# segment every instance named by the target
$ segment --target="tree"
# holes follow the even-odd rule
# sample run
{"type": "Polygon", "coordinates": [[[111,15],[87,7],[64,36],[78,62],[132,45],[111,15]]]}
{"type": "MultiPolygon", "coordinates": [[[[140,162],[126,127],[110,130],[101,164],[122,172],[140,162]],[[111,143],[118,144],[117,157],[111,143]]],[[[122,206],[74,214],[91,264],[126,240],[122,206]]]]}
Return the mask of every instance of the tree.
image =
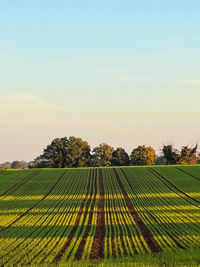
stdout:
{"type": "Polygon", "coordinates": [[[13,161],[11,164],[11,168],[14,169],[24,169],[28,168],[28,163],[24,161],[13,161]]]}
{"type": "Polygon", "coordinates": [[[172,164],[177,164],[177,162],[179,162],[181,158],[180,152],[176,149],[174,149],[172,145],[164,145],[162,151],[164,156],[167,161],[167,165],[171,164],[174,165],[172,164]]]}
{"type": "Polygon", "coordinates": [[[187,147],[189,146],[183,146],[181,150],[181,157],[180,162],[177,163],[184,164],[196,164],[198,160],[197,151],[197,147],[198,147],[196,143],[196,146],[193,148],[187,147]]]}
{"type": "Polygon", "coordinates": [[[167,163],[167,161],[164,156],[157,156],[156,158],[155,165],[166,165],[167,163]]]}
{"type": "Polygon", "coordinates": [[[29,161],[28,163],[28,167],[29,169],[34,168],[35,168],[35,162],[33,161],[29,161]]]}
{"type": "Polygon", "coordinates": [[[0,170],[1,168],[6,169],[10,169],[11,167],[11,163],[9,162],[3,162],[5,163],[0,163],[0,170]]]}
{"type": "Polygon", "coordinates": [[[93,151],[94,154],[92,155],[93,161],[93,166],[99,167],[102,166],[109,166],[111,165],[112,155],[113,151],[114,153],[114,148],[104,143],[102,144],[101,144],[97,147],[94,148],[93,151]]]}
{"type": "Polygon", "coordinates": [[[196,164],[198,160],[197,150],[198,146],[196,144],[195,147],[191,148],[187,146],[183,146],[180,153],[177,149],[174,149],[172,145],[165,145],[162,150],[165,158],[167,160],[167,164],[196,164]]]}
{"type": "Polygon", "coordinates": [[[43,154],[36,158],[34,162],[35,162],[35,167],[47,167],[51,168],[52,167],[56,168],[75,167],[80,167],[89,166],[91,157],[90,154],[90,147],[87,142],[82,140],[81,138],[77,138],[73,136],[68,137],[70,138],[65,137],[61,138],[57,138],[52,141],[50,145],[47,146],[44,150],[43,154]]]}
{"type": "Polygon", "coordinates": [[[151,147],[149,146],[147,147],[143,145],[144,146],[139,146],[135,149],[132,151],[131,156],[130,155],[132,165],[153,165],[155,161],[156,155],[155,150],[151,147]]]}
{"type": "Polygon", "coordinates": [[[118,148],[112,153],[112,157],[111,164],[115,166],[128,166],[130,162],[129,156],[123,148],[120,147],[118,148]]]}

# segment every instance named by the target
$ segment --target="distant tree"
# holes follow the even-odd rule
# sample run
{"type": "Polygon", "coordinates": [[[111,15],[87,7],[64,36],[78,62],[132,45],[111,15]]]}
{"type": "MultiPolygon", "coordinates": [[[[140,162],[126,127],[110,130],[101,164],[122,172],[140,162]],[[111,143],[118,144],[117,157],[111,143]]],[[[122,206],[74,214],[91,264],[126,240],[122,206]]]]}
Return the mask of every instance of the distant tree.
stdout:
{"type": "Polygon", "coordinates": [[[24,161],[13,161],[11,164],[11,168],[14,169],[24,169],[28,168],[28,163],[24,161]]]}
{"type": "Polygon", "coordinates": [[[197,156],[197,164],[200,164],[200,152],[197,156]]]}
{"type": "Polygon", "coordinates": [[[196,146],[193,148],[191,148],[187,146],[183,146],[181,150],[181,158],[179,162],[177,163],[184,164],[196,164],[198,160],[197,151],[197,147],[198,149],[197,143],[196,146]]]}
{"type": "Polygon", "coordinates": [[[167,161],[164,156],[157,156],[155,161],[155,165],[166,165],[167,163],[167,161]]]}
{"type": "Polygon", "coordinates": [[[35,162],[33,161],[29,161],[28,164],[28,168],[31,168],[29,169],[34,168],[35,168],[35,162]]]}
{"type": "Polygon", "coordinates": [[[177,164],[181,159],[181,157],[180,152],[176,149],[174,149],[172,145],[164,145],[162,150],[164,157],[167,161],[167,165],[171,164],[174,165],[172,164],[177,164]]]}
{"type": "Polygon", "coordinates": [[[111,165],[112,155],[113,151],[114,153],[114,148],[104,143],[93,149],[93,153],[92,158],[93,166],[99,167],[102,166],[109,166],[111,165]]]}
{"type": "Polygon", "coordinates": [[[35,167],[47,167],[51,168],[52,167],[56,168],[75,167],[80,167],[89,166],[90,164],[91,159],[90,152],[90,147],[88,143],[80,138],[77,138],[73,136],[68,137],[70,138],[65,137],[61,138],[57,138],[52,141],[51,144],[47,146],[44,150],[43,154],[36,158],[34,162],[35,163],[35,167]]]}
{"type": "Polygon", "coordinates": [[[3,162],[5,163],[0,163],[0,169],[10,169],[11,167],[11,163],[9,162],[3,162]]]}
{"type": "Polygon", "coordinates": [[[143,145],[144,146],[139,146],[135,149],[132,151],[131,156],[130,155],[132,165],[153,165],[155,161],[156,155],[155,150],[151,147],[149,146],[147,147],[143,145]]]}
{"type": "Polygon", "coordinates": [[[111,165],[112,164],[114,166],[127,166],[131,163],[130,162],[129,156],[123,148],[119,147],[112,153],[111,165]]]}

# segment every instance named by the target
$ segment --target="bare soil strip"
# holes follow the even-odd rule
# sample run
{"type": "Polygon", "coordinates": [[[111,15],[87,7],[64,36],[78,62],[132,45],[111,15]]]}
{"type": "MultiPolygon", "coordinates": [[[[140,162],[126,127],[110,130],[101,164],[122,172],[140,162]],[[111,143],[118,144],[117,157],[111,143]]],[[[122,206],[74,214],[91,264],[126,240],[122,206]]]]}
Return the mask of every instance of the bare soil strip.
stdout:
{"type": "MultiPolygon", "coordinates": [[[[91,205],[91,209],[89,213],[89,218],[87,226],[80,244],[76,254],[75,257],[76,260],[80,260],[82,257],[84,250],[86,242],[88,235],[89,231],[90,232],[92,220],[94,210],[95,200],[96,202],[97,186],[97,168],[95,171],[95,174],[92,179],[94,180],[95,189],[94,192],[94,197],[91,205]]],[[[92,197],[92,192],[91,195],[92,197]]]]}
{"type": "Polygon", "coordinates": [[[200,201],[197,200],[190,196],[186,193],[180,189],[172,183],[162,175],[154,169],[152,168],[148,168],[148,170],[164,184],[172,191],[174,192],[186,201],[191,204],[199,208],[200,201]],[[199,204],[197,205],[192,202],[188,200],[190,199],[195,202],[199,204]],[[188,198],[189,199],[184,198],[183,195],[188,198]],[[179,192],[177,192],[172,189],[175,189],[179,192]]]}
{"type": "Polygon", "coordinates": [[[74,226],[68,237],[68,238],[63,246],[56,256],[53,260],[52,263],[56,263],[57,264],[60,260],[62,256],[65,252],[69,246],[75,233],[76,232],[79,225],[79,224],[83,210],[84,205],[87,199],[89,194],[89,190],[91,181],[91,169],[90,171],[89,180],[88,182],[87,191],[83,200],[81,203],[81,205],[76,218],[74,226]]]}
{"type": "Polygon", "coordinates": [[[104,190],[102,173],[102,169],[99,169],[99,179],[100,193],[99,198],[98,209],[97,220],[96,231],[92,245],[91,253],[90,255],[90,259],[103,259],[104,257],[104,245],[105,231],[105,227],[104,208],[104,190]]]}
{"type": "MultiPolygon", "coordinates": [[[[154,238],[151,232],[147,227],[139,216],[132,204],[132,203],[126,192],[126,191],[121,181],[118,173],[116,169],[113,169],[114,172],[118,183],[120,187],[124,197],[124,199],[126,203],[130,213],[132,216],[135,222],[139,228],[142,234],[144,239],[153,253],[157,253],[162,252],[162,249],[154,238]]],[[[129,182],[126,176],[124,176],[126,179],[128,183],[130,183],[129,182]]]]}
{"type": "Polygon", "coordinates": [[[175,168],[190,176],[194,178],[199,181],[200,181],[200,178],[197,177],[182,169],[178,167],[175,168]]]}
{"type": "Polygon", "coordinates": [[[66,172],[66,169],[59,177],[57,181],[56,182],[44,196],[31,207],[23,213],[13,221],[12,222],[12,223],[5,227],[1,230],[0,231],[1,232],[9,228],[15,223],[18,221],[36,206],[48,196],[53,190],[62,178],[66,172]]]}
{"type": "Polygon", "coordinates": [[[37,171],[35,171],[31,173],[27,176],[22,179],[17,183],[13,185],[5,191],[4,192],[0,194],[0,197],[4,197],[3,196],[14,188],[15,188],[14,192],[15,191],[20,188],[20,187],[24,185],[24,183],[23,183],[20,185],[19,184],[22,182],[26,181],[27,180],[30,178],[31,178],[40,172],[38,169],[37,171]],[[16,186],[18,185],[20,186],[17,187],[16,186]]]}

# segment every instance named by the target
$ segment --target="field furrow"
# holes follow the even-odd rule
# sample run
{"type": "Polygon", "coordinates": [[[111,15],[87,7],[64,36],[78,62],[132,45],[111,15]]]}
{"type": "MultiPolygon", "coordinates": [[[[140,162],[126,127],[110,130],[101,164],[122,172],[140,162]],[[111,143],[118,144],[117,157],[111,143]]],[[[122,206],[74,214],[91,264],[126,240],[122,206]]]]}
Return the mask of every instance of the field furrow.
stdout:
{"type": "Polygon", "coordinates": [[[41,265],[45,266],[57,264],[64,265],[73,261],[88,261],[114,258],[133,257],[156,254],[158,255],[167,252],[175,252],[180,249],[195,249],[200,248],[200,190],[199,186],[200,168],[193,166],[171,166],[163,167],[154,167],[89,168],[79,169],[60,169],[12,171],[5,171],[0,174],[0,190],[1,194],[0,201],[0,266],[34,266],[41,265]]]}

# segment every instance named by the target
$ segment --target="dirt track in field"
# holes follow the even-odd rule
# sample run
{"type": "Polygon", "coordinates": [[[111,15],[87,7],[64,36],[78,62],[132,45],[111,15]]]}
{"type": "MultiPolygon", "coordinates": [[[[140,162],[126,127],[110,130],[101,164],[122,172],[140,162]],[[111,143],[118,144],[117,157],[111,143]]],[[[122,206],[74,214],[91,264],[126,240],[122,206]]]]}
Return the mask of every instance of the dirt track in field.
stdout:
{"type": "MultiPolygon", "coordinates": [[[[130,198],[129,198],[125,189],[121,181],[118,173],[116,169],[113,169],[114,172],[118,183],[120,187],[124,197],[124,199],[129,210],[129,211],[133,218],[135,222],[139,228],[142,234],[144,239],[149,247],[153,253],[157,253],[162,252],[162,250],[155,239],[150,231],[139,216],[132,204],[130,198]]],[[[125,178],[127,179],[127,178],[124,173],[125,178]]]]}
{"type": "Polygon", "coordinates": [[[102,169],[99,169],[99,179],[100,193],[99,198],[98,209],[97,220],[96,231],[93,242],[91,251],[90,256],[91,259],[99,259],[104,258],[104,245],[105,231],[105,227],[104,208],[104,190],[102,173],[102,169]]]}

